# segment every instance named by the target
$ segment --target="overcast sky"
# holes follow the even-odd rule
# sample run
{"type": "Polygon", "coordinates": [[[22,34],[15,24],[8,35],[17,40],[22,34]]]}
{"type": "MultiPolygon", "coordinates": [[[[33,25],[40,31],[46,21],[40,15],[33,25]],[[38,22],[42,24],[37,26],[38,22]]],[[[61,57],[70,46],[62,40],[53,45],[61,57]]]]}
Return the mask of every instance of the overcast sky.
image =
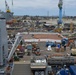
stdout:
{"type": "MultiPolygon", "coordinates": [[[[12,0],[6,0],[7,1],[9,6],[12,12],[13,10],[15,16],[16,15],[40,15],[45,16],[43,15],[47,16],[48,15],[48,11],[50,16],[54,16],[59,14],[58,4],[59,0],[13,0],[13,8],[12,5],[12,0]]],[[[64,11],[65,9],[65,15],[75,15],[76,17],[76,0],[63,0],[64,5],[63,6],[63,13],[64,11]]],[[[3,11],[5,11],[5,0],[2,0],[0,2],[0,9],[3,11]]]]}

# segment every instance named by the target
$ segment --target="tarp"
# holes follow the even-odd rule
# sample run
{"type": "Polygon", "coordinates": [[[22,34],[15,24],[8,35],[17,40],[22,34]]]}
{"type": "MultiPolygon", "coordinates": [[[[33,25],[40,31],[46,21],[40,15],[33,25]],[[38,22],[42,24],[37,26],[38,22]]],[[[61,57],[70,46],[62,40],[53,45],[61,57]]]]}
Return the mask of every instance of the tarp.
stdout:
{"type": "Polygon", "coordinates": [[[70,71],[71,75],[76,75],[76,66],[70,66],[70,71]]]}

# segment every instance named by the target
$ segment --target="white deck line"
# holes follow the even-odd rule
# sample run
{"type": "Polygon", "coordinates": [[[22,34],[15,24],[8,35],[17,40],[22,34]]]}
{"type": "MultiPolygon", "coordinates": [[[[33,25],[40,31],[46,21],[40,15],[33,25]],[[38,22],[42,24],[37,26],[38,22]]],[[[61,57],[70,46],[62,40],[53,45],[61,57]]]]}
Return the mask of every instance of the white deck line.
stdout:
{"type": "Polygon", "coordinates": [[[51,39],[26,39],[23,41],[28,42],[46,42],[50,41],[53,42],[57,42],[61,43],[61,40],[51,39]]]}
{"type": "Polygon", "coordinates": [[[26,32],[23,32],[19,34],[58,34],[60,33],[56,33],[44,32],[28,32],[30,33],[26,32]]]}

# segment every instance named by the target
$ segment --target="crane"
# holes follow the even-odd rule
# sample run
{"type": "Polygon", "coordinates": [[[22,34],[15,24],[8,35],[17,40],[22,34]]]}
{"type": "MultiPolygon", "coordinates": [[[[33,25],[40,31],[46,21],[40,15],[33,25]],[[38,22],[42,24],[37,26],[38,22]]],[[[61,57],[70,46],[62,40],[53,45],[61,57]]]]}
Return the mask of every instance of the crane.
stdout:
{"type": "Polygon", "coordinates": [[[13,0],[12,1],[12,12],[10,9],[6,0],[5,1],[6,12],[4,14],[5,19],[6,17],[6,22],[7,24],[11,24],[15,22],[15,20],[13,18],[13,13],[14,15],[13,10],[13,0]]]}
{"type": "Polygon", "coordinates": [[[11,12],[9,7],[7,1],[5,0],[6,12],[9,13],[11,12]]]}
{"type": "Polygon", "coordinates": [[[59,0],[58,6],[59,10],[59,16],[58,25],[61,24],[62,24],[62,12],[63,0],[59,0]]]}

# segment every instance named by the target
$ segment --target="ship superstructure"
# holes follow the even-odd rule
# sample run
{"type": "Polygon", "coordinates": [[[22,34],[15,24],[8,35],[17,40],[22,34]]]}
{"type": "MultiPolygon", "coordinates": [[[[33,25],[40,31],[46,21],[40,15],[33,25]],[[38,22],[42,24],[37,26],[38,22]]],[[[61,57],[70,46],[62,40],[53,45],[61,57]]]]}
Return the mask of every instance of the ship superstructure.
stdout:
{"type": "Polygon", "coordinates": [[[13,16],[13,12],[4,12],[0,11],[0,16],[1,18],[5,18],[6,20],[7,21],[12,20],[13,16]]]}
{"type": "Polygon", "coordinates": [[[0,66],[4,66],[2,65],[6,64],[6,59],[8,56],[8,47],[7,40],[6,36],[7,38],[7,33],[5,23],[6,22],[4,18],[0,19],[0,66]]]}

